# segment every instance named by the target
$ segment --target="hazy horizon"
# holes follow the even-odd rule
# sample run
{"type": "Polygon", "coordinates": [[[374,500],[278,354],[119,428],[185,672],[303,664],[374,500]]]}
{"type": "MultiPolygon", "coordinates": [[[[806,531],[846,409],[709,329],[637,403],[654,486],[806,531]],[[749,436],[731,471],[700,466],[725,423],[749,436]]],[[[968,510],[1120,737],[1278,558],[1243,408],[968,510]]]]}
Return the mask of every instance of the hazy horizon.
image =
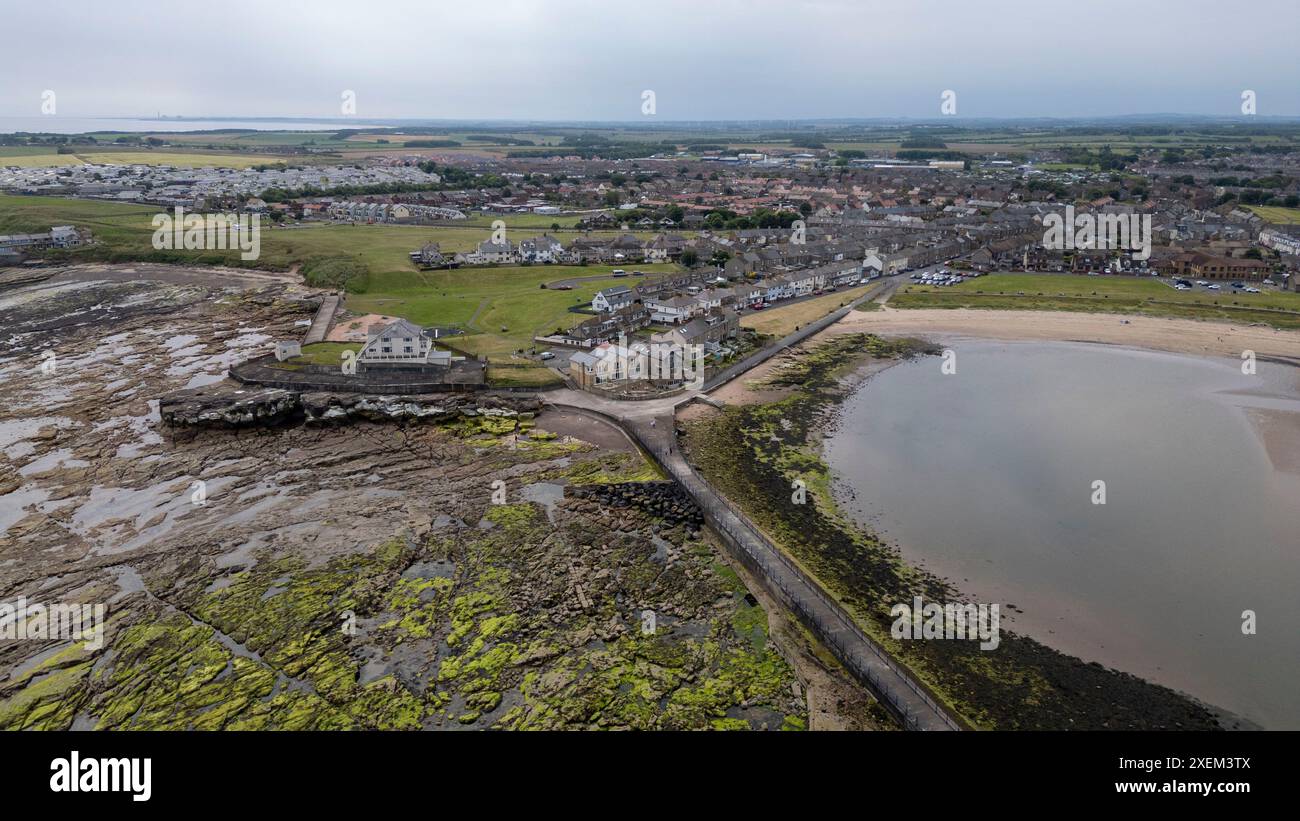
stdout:
{"type": "Polygon", "coordinates": [[[511,0],[485,5],[421,3],[403,0],[365,6],[322,0],[303,10],[239,0],[161,12],[156,5],[127,1],[66,11],[52,6],[19,6],[7,11],[11,31],[51,34],[13,38],[4,57],[6,80],[0,84],[0,117],[41,117],[42,93],[55,91],[58,117],[340,118],[343,92],[354,92],[354,119],[569,122],[692,122],[869,119],[939,119],[942,92],[956,91],[956,116],[948,119],[1104,118],[1169,112],[1184,116],[1241,116],[1241,92],[1255,91],[1259,116],[1300,117],[1300,56],[1292,45],[1300,36],[1300,16],[1287,0],[1251,0],[1228,7],[1205,0],[1171,4],[1096,0],[1074,20],[1056,7],[1016,0],[969,4],[940,0],[900,4],[838,0],[721,0],[706,4],[666,0],[648,7],[590,7],[575,0],[555,0],[542,6],[511,0]],[[654,115],[643,114],[643,91],[655,92],[654,115]]]}

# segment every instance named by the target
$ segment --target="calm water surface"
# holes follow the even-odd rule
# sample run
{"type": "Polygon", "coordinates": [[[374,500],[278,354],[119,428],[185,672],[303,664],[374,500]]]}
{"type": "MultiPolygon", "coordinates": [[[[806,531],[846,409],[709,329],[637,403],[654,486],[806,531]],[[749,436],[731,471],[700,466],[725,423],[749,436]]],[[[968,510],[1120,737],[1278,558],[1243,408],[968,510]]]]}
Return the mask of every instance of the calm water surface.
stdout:
{"type": "Polygon", "coordinates": [[[839,428],[826,442],[827,458],[846,510],[901,548],[905,557],[952,581],[971,601],[1014,603],[1025,611],[1003,624],[1065,652],[1173,687],[1271,728],[1300,728],[1300,476],[1281,448],[1300,446],[1300,370],[1261,362],[1256,376],[1242,375],[1239,363],[1088,345],[955,342],[957,373],[944,375],[938,356],[905,363],[876,375],[846,403],[839,428]],[[1242,635],[1242,611],[1257,613],[1258,634],[1242,635]],[[1093,504],[1093,482],[1106,482],[1106,504],[1093,504]]]}

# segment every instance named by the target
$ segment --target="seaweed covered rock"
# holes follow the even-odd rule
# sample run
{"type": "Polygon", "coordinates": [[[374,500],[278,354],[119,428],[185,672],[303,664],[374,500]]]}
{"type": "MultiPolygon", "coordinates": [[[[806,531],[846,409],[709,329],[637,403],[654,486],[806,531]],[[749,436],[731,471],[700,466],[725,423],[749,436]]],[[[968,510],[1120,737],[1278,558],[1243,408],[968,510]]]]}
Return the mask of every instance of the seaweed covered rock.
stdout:
{"type": "Polygon", "coordinates": [[[662,519],[669,528],[684,525],[689,531],[697,531],[704,525],[704,518],[698,507],[687,493],[674,481],[651,481],[570,486],[566,488],[566,497],[588,500],[607,507],[638,509],[656,518],[662,519]]]}

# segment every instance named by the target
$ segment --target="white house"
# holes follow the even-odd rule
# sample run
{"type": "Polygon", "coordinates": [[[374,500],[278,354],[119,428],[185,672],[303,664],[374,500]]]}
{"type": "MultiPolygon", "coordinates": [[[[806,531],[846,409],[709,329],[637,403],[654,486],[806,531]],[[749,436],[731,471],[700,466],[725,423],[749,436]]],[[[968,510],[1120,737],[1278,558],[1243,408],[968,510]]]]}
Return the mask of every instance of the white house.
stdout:
{"type": "Polygon", "coordinates": [[[618,285],[600,291],[592,298],[592,308],[599,313],[605,313],[617,311],[632,304],[634,296],[630,288],[626,286],[618,285]]]}
{"type": "Polygon", "coordinates": [[[375,364],[450,364],[450,352],[435,350],[431,339],[424,334],[424,329],[404,319],[400,319],[385,325],[374,325],[368,328],[368,340],[357,356],[358,363],[375,364]]]}
{"type": "Polygon", "coordinates": [[[824,275],[817,274],[816,270],[805,270],[788,274],[787,278],[793,289],[793,296],[804,296],[810,294],[815,290],[819,288],[818,281],[824,282],[824,275]]]}
{"type": "Polygon", "coordinates": [[[699,307],[696,313],[702,313],[722,307],[722,293],[717,289],[707,289],[693,296],[699,307]]]}
{"type": "Polygon", "coordinates": [[[687,321],[701,310],[700,304],[695,297],[685,296],[675,296],[670,298],[656,297],[643,300],[644,305],[651,313],[651,322],[664,322],[676,324],[687,321]]]}
{"type": "Polygon", "coordinates": [[[478,264],[497,263],[508,263],[516,261],[516,255],[512,245],[508,242],[495,243],[489,239],[478,244],[476,251],[466,256],[467,261],[478,264]]]}
{"type": "Polygon", "coordinates": [[[518,249],[520,258],[524,261],[539,263],[553,263],[561,260],[563,255],[563,246],[556,238],[544,234],[539,236],[521,241],[518,249]]]}
{"type": "Polygon", "coordinates": [[[764,301],[771,302],[792,297],[795,293],[793,284],[784,276],[778,276],[764,280],[765,291],[763,295],[764,301]]]}

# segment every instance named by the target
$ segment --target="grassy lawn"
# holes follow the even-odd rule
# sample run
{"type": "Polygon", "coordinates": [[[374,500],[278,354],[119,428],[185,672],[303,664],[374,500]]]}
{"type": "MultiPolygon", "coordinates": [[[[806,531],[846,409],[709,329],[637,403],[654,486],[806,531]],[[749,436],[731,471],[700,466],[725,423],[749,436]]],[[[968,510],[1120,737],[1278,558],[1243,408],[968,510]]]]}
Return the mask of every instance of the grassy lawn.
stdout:
{"type": "MultiPolygon", "coordinates": [[[[263,220],[262,255],[253,266],[282,270],[312,257],[345,257],[363,260],[372,271],[415,271],[407,255],[427,242],[436,241],[445,252],[468,251],[490,236],[490,219],[479,219],[442,226],[355,225],[318,223],[282,229],[270,227],[270,220],[263,220]]],[[[0,196],[0,232],[43,231],[56,224],[74,224],[92,229],[100,247],[79,252],[82,257],[102,259],[106,255],[118,254],[121,259],[148,259],[241,265],[237,252],[205,251],[180,252],[163,258],[153,252],[151,218],[165,209],[153,206],[50,197],[0,196]]],[[[527,215],[502,216],[513,242],[549,230],[550,223],[567,219],[527,215]]],[[[592,232],[592,236],[614,236],[620,232],[592,232]]],[[[570,239],[573,234],[561,235],[561,242],[570,239]]]]}
{"type": "MultiPolygon", "coordinates": [[[[596,291],[627,280],[608,277],[576,283],[572,291],[541,289],[540,284],[562,278],[608,274],[614,266],[557,266],[553,265],[378,273],[372,275],[366,293],[348,295],[348,310],[403,316],[419,324],[451,324],[463,326],[471,333],[454,339],[454,345],[471,353],[505,358],[517,349],[532,347],[532,337],[572,326],[585,317],[569,312],[569,307],[588,304],[596,291]]],[[[675,265],[649,265],[639,268],[648,272],[675,271],[675,265]]]]}
{"type": "Polygon", "coordinates": [[[535,365],[513,364],[496,364],[490,363],[487,372],[487,378],[492,385],[506,387],[545,388],[559,386],[564,382],[552,369],[535,365]]]}
{"type": "Polygon", "coordinates": [[[1217,294],[1203,291],[1178,291],[1156,280],[1127,277],[1093,277],[1077,275],[994,274],[944,288],[916,285],[905,285],[888,301],[892,308],[977,308],[1019,310],[1055,310],[1126,313],[1189,318],[1227,319],[1239,322],[1259,322],[1280,328],[1300,328],[1300,293],[1269,291],[1258,294],[1237,294],[1227,290],[1217,294]]]}
{"type": "Polygon", "coordinates": [[[294,364],[331,365],[341,365],[343,352],[349,350],[357,353],[363,347],[362,343],[321,342],[309,345],[303,347],[301,356],[287,361],[294,364]]]}
{"type": "Polygon", "coordinates": [[[1277,206],[1245,206],[1252,212],[1266,221],[1275,224],[1300,224],[1300,208],[1289,208],[1277,206]]]}
{"type": "Polygon", "coordinates": [[[742,326],[773,337],[780,338],[794,332],[796,328],[818,319],[868,292],[875,284],[871,284],[833,293],[791,304],[748,313],[741,320],[742,326]]]}

